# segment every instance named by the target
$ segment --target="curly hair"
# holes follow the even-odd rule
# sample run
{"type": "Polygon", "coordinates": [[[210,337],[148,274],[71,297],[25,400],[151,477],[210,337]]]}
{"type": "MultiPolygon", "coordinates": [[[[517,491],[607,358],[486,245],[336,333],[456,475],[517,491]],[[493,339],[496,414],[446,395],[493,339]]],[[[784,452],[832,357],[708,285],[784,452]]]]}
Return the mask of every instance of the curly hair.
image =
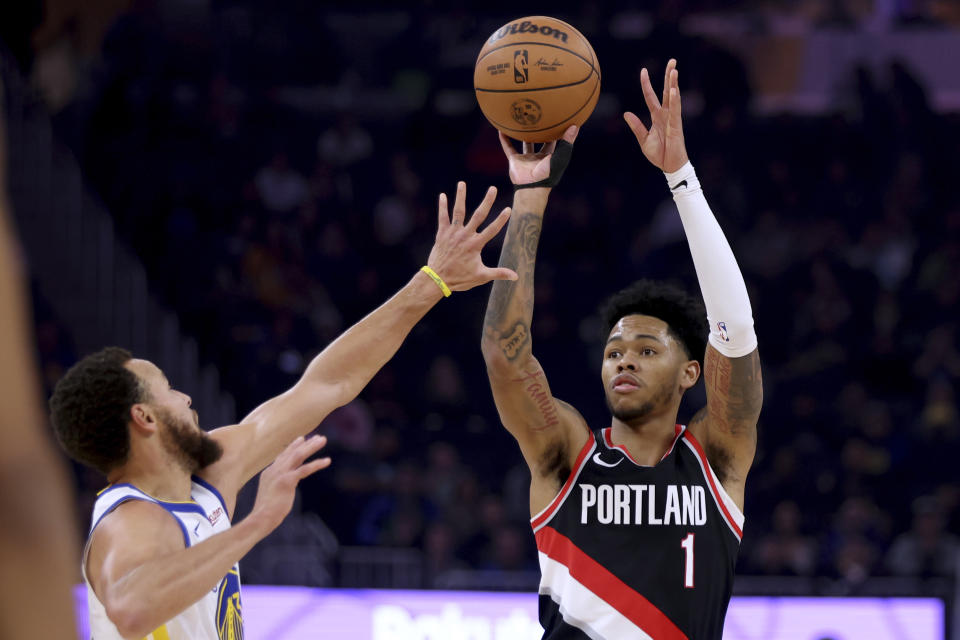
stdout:
{"type": "Polygon", "coordinates": [[[614,326],[625,316],[637,314],[655,317],[666,323],[671,334],[683,346],[688,358],[702,362],[705,354],[708,332],[705,309],[700,301],[682,290],[670,284],[648,280],[639,280],[609,297],[602,306],[600,311],[603,322],[604,333],[601,339],[605,342],[614,326]]]}
{"type": "Polygon", "coordinates": [[[68,370],[57,384],[49,403],[53,425],[60,444],[72,458],[101,472],[105,475],[125,462],[129,454],[130,442],[128,428],[130,409],[134,404],[145,400],[147,394],[138,377],[124,365],[133,358],[131,352],[118,347],[107,347],[84,358],[68,370]]]}

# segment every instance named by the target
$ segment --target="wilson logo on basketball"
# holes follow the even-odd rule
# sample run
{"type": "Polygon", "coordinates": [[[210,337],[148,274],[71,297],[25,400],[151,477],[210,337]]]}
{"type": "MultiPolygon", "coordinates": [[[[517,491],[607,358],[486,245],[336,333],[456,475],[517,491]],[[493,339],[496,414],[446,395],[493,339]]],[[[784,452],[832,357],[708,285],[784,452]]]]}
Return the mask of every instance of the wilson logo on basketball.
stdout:
{"type": "Polygon", "coordinates": [[[526,83],[529,79],[528,54],[527,50],[514,50],[514,81],[519,84],[526,83]]]}
{"type": "Polygon", "coordinates": [[[538,33],[545,36],[551,36],[566,44],[569,34],[557,28],[538,24],[525,20],[521,22],[509,24],[496,31],[491,37],[488,42],[493,43],[507,36],[522,33],[528,33],[533,34],[538,33]]]}

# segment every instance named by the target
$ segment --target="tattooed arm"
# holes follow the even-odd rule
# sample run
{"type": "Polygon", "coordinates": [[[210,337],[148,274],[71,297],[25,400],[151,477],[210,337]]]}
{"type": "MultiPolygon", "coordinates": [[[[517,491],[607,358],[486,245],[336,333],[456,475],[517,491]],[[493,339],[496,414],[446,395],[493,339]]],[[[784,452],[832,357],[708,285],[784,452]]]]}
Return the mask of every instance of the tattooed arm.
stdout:
{"type": "Polygon", "coordinates": [[[754,458],[757,442],[757,425],[763,399],[761,367],[758,348],[743,357],[727,357],[710,344],[707,348],[705,357],[704,380],[707,393],[707,404],[691,419],[689,427],[707,449],[708,457],[721,482],[742,510],[745,480],[754,458]]]}
{"type": "MultiPolygon", "coordinates": [[[[550,190],[545,187],[516,190],[512,213],[498,266],[510,268],[519,275],[516,282],[495,282],[489,300],[484,321],[482,347],[488,374],[501,421],[517,440],[532,474],[531,499],[532,514],[538,512],[552,500],[589,432],[580,414],[569,405],[553,397],[542,368],[532,352],[531,326],[534,295],[534,269],[544,213],[550,190]]],[[[549,171],[550,145],[537,154],[525,143],[525,154],[518,154],[507,139],[500,137],[510,162],[510,176],[515,185],[543,180],[549,171]]],[[[571,128],[564,137],[572,143],[577,131],[571,128]]]]}

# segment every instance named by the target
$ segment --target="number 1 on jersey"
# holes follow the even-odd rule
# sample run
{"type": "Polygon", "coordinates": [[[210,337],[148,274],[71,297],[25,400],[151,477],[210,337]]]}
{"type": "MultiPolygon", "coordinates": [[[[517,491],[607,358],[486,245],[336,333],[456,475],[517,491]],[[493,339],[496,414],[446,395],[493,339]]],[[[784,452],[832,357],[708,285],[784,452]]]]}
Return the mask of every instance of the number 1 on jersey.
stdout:
{"type": "Polygon", "coordinates": [[[694,588],[694,533],[690,532],[681,542],[681,546],[685,551],[685,580],[684,584],[685,588],[694,588]]]}

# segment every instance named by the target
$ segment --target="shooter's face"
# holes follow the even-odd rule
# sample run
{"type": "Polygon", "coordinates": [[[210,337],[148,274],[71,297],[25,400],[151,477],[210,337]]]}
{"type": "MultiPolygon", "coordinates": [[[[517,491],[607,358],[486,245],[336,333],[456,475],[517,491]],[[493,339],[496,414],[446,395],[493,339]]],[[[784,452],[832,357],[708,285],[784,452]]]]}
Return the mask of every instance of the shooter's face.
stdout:
{"type": "Polygon", "coordinates": [[[684,390],[695,382],[686,370],[688,361],[683,347],[670,332],[667,324],[658,318],[644,315],[629,315],[621,319],[611,331],[605,348],[601,374],[608,406],[614,417],[625,422],[639,420],[675,409],[684,390]]]}
{"type": "Polygon", "coordinates": [[[179,422],[192,424],[195,429],[199,430],[198,413],[191,408],[192,400],[189,395],[173,388],[161,369],[150,361],[138,359],[133,359],[126,364],[127,368],[131,370],[139,379],[147,394],[148,400],[151,406],[160,408],[179,422]]]}
{"type": "Polygon", "coordinates": [[[168,453],[182,466],[192,474],[219,459],[222,454],[222,447],[199,427],[197,412],[191,408],[192,400],[188,395],[173,388],[163,372],[154,364],[145,360],[131,360],[126,366],[137,375],[146,391],[147,398],[144,404],[148,406],[158,424],[160,439],[168,453]]]}

